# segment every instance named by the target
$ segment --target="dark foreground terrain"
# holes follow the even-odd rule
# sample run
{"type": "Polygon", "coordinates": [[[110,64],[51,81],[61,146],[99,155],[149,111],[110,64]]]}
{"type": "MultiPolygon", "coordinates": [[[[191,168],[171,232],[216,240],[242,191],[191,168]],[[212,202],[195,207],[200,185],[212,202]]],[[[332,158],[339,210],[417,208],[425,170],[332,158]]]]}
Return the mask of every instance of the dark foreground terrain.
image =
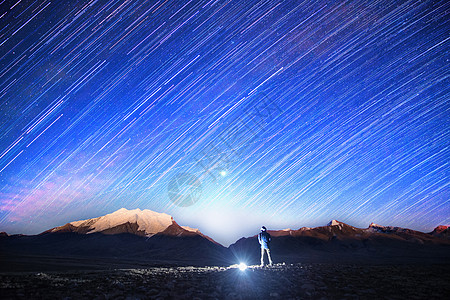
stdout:
{"type": "Polygon", "coordinates": [[[254,266],[242,271],[235,267],[157,267],[142,269],[124,269],[110,270],[32,273],[0,273],[0,299],[7,299],[450,299],[450,276],[449,265],[350,265],[328,264],[278,264],[274,266],[262,268],[254,266]]]}

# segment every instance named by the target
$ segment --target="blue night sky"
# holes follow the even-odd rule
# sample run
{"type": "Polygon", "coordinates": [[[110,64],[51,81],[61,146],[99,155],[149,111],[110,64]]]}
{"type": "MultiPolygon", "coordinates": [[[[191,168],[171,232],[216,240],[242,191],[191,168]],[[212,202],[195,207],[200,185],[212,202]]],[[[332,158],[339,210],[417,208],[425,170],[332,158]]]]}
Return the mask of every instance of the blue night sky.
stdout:
{"type": "Polygon", "coordinates": [[[324,225],[333,218],[357,227],[367,227],[371,222],[428,231],[440,224],[450,224],[449,184],[450,104],[449,97],[450,1],[81,1],[15,0],[0,3],[0,232],[35,234],[71,221],[101,216],[123,207],[130,209],[140,208],[171,214],[179,224],[197,228],[226,245],[243,236],[255,234],[263,224],[272,229],[324,225]]]}

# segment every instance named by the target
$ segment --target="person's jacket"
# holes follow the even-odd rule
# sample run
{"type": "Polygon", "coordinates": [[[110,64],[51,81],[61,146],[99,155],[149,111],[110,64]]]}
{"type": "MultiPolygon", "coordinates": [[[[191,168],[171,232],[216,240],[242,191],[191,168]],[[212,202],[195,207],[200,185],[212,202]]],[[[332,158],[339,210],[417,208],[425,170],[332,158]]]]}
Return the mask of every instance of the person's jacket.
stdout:
{"type": "Polygon", "coordinates": [[[271,237],[269,233],[265,231],[263,231],[258,234],[258,240],[261,246],[261,248],[268,249],[269,249],[269,245],[271,240],[271,237]]]}

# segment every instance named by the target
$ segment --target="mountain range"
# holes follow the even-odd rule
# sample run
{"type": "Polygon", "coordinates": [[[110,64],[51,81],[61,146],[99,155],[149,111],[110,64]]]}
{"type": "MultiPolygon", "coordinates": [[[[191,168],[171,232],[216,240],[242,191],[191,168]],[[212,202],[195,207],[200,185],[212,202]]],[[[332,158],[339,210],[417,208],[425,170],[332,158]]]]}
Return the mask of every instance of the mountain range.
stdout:
{"type": "MultiPolygon", "coordinates": [[[[10,235],[0,231],[0,271],[7,271],[82,268],[115,268],[142,267],[158,265],[230,265],[242,260],[253,265],[259,262],[259,245],[256,236],[242,238],[226,248],[196,229],[178,225],[170,215],[139,209],[129,210],[122,208],[112,213],[96,218],[71,222],[45,231],[37,235],[10,235]]],[[[400,263],[404,262],[431,263],[450,263],[450,243],[449,226],[438,226],[429,234],[405,228],[378,225],[373,223],[366,229],[357,228],[336,220],[333,220],[325,226],[312,228],[304,227],[297,230],[268,230],[273,238],[271,245],[274,260],[286,262],[321,262],[400,263]]]]}
{"type": "Polygon", "coordinates": [[[169,214],[155,212],[147,209],[141,210],[139,209],[129,210],[122,208],[112,213],[104,216],[91,219],[72,222],[66,224],[62,226],[53,228],[43,232],[42,234],[57,233],[74,233],[85,234],[100,233],[108,235],[119,234],[131,234],[144,237],[151,237],[155,235],[163,236],[184,237],[189,237],[200,236],[218,245],[220,245],[209,237],[201,233],[198,229],[194,229],[187,226],[179,226],[169,214]]]}
{"type": "MultiPolygon", "coordinates": [[[[383,226],[371,223],[368,228],[357,228],[336,220],[332,220],[325,226],[312,228],[304,227],[296,230],[291,229],[268,231],[274,239],[271,251],[277,255],[279,260],[286,262],[298,262],[363,263],[450,263],[450,247],[449,226],[439,226],[429,234],[405,228],[389,226],[383,226]]],[[[258,243],[256,235],[248,238],[242,238],[230,246],[230,250],[244,260],[249,256],[255,260],[259,255],[259,250],[254,248],[254,244],[258,243]]]]}

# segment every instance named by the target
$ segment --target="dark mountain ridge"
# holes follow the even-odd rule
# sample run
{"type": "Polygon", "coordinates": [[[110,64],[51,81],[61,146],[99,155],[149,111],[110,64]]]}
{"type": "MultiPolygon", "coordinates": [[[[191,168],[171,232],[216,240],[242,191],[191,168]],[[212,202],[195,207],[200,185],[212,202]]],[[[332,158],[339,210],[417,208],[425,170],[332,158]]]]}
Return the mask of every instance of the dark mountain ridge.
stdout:
{"type": "MultiPolygon", "coordinates": [[[[372,223],[365,229],[357,228],[341,222],[333,220],[326,226],[312,228],[304,227],[297,230],[269,230],[273,240],[271,246],[274,258],[286,262],[302,262],[381,263],[387,262],[392,263],[450,263],[450,239],[430,233],[425,233],[405,228],[380,226],[372,223]]],[[[255,249],[254,245],[258,243],[257,235],[240,239],[228,248],[242,259],[256,263],[259,261],[259,249],[255,249]]]]}
{"type": "MultiPolygon", "coordinates": [[[[0,249],[1,271],[21,270],[55,268],[77,268],[81,266],[88,268],[101,268],[162,265],[230,265],[243,260],[248,264],[258,264],[260,252],[257,235],[239,239],[227,249],[198,230],[178,225],[170,216],[149,211],[122,209],[109,215],[86,220],[73,222],[47,230],[37,235],[10,235],[0,232],[0,249]]],[[[357,228],[333,219],[328,225],[313,228],[303,227],[297,230],[268,230],[273,239],[271,245],[272,255],[275,262],[287,262],[392,263],[450,263],[450,243],[447,226],[439,226],[429,234],[404,228],[371,224],[365,229],[357,228]]]]}
{"type": "Polygon", "coordinates": [[[229,250],[198,230],[178,225],[171,216],[146,210],[132,210],[120,209],[114,213],[91,219],[73,222],[47,230],[37,235],[0,235],[0,258],[2,262],[0,270],[7,271],[18,269],[27,269],[27,264],[43,266],[43,262],[53,258],[58,260],[57,266],[63,265],[68,261],[77,261],[70,264],[97,265],[98,260],[105,260],[101,267],[110,267],[112,262],[117,266],[125,266],[138,264],[151,265],[219,265],[228,264],[229,258],[229,250]]]}

